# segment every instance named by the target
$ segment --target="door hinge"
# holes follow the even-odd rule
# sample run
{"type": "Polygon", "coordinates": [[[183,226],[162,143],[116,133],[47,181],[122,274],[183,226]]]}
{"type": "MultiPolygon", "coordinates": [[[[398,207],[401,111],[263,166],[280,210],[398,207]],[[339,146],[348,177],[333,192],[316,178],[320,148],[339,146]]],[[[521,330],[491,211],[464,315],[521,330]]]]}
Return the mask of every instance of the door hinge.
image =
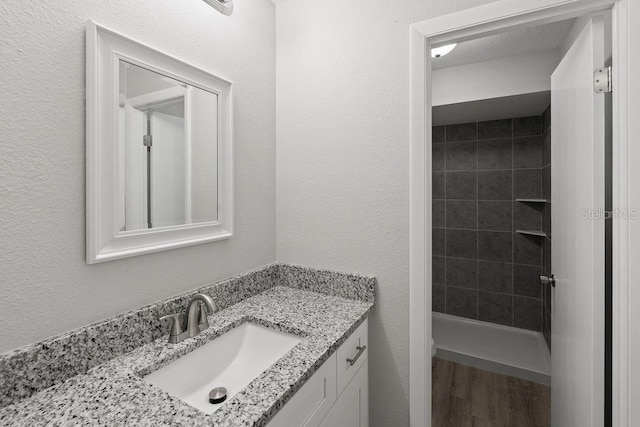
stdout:
{"type": "Polygon", "coordinates": [[[152,145],[152,135],[144,135],[143,138],[143,145],[146,147],[151,147],[152,145]]]}
{"type": "Polygon", "coordinates": [[[594,91],[597,93],[608,93],[612,92],[612,78],[611,67],[605,67],[603,68],[599,68],[594,71],[594,91]]]}

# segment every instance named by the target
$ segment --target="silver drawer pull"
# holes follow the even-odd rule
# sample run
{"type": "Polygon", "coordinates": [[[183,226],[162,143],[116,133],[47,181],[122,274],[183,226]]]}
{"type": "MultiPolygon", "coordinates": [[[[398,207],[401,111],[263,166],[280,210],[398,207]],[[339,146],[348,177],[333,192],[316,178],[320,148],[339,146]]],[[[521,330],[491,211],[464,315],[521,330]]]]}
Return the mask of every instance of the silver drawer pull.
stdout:
{"type": "Polygon", "coordinates": [[[348,358],[346,359],[350,366],[353,366],[362,354],[366,349],[366,345],[362,346],[358,346],[355,348],[359,351],[358,352],[353,359],[348,358]]]}

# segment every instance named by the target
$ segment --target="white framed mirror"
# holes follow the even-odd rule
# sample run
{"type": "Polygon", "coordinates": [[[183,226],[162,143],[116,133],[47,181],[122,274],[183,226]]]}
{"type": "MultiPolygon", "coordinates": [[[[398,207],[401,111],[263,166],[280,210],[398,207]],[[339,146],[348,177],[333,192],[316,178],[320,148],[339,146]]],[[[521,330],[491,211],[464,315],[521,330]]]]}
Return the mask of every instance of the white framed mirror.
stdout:
{"type": "Polygon", "coordinates": [[[228,81],[91,22],[87,23],[87,66],[86,75],[87,115],[86,119],[87,201],[87,264],[95,263],[230,238],[233,230],[232,133],[232,83],[228,81]]]}

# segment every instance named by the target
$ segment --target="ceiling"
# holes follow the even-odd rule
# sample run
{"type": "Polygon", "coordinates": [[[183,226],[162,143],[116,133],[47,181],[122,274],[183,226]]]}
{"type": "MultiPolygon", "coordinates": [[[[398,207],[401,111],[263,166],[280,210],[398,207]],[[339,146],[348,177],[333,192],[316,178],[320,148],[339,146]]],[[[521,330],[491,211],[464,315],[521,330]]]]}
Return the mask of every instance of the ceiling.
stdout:
{"type": "MultiPolygon", "coordinates": [[[[444,57],[432,59],[432,68],[440,69],[490,60],[503,57],[550,50],[559,48],[572,26],[575,20],[566,20],[534,27],[515,30],[459,43],[453,51],[444,57]]],[[[456,104],[437,106],[432,109],[434,125],[458,123],[540,115],[550,103],[550,91],[539,92],[456,104]]]]}
{"type": "Polygon", "coordinates": [[[515,55],[558,48],[570,30],[574,20],[566,20],[539,26],[511,31],[459,43],[453,51],[447,55],[440,58],[432,58],[432,69],[439,69],[515,55]]]}

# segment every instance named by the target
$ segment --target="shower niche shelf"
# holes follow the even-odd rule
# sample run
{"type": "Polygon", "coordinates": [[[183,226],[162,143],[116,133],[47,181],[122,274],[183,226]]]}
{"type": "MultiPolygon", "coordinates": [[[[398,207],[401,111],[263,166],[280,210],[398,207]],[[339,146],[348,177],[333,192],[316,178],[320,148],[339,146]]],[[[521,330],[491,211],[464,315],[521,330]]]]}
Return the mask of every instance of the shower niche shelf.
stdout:
{"type": "Polygon", "coordinates": [[[529,230],[515,230],[515,232],[520,234],[533,236],[542,237],[547,237],[549,236],[545,233],[541,231],[529,230]]]}
{"type": "Polygon", "coordinates": [[[517,202],[530,203],[550,203],[550,200],[546,199],[531,199],[517,198],[516,200],[517,202]]]}

